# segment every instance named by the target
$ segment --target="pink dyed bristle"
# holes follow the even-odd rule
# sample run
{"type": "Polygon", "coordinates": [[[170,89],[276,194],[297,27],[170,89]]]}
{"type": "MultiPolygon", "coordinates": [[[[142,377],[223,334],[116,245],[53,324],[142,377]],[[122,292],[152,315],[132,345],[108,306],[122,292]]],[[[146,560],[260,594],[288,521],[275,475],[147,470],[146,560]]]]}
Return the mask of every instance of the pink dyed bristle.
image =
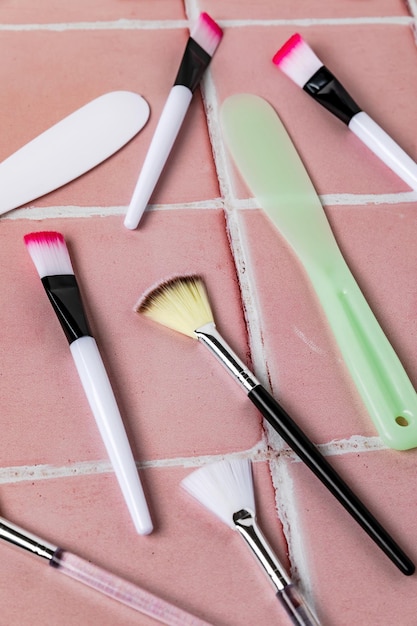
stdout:
{"type": "Polygon", "coordinates": [[[57,242],[64,243],[64,238],[62,234],[58,232],[52,231],[41,231],[39,232],[35,232],[24,235],[24,241],[26,245],[33,243],[43,244],[47,243],[53,243],[57,242]]]}
{"type": "Polygon", "coordinates": [[[287,57],[295,48],[303,42],[302,36],[297,33],[290,37],[287,41],[276,53],[273,58],[273,63],[279,66],[283,59],[287,57]]]}
{"type": "Polygon", "coordinates": [[[194,41],[199,44],[206,53],[212,56],[217,48],[223,36],[223,31],[213,19],[206,13],[201,13],[197,22],[194,28],[191,32],[191,36],[194,41]]]}
{"type": "Polygon", "coordinates": [[[215,35],[220,39],[223,35],[223,31],[220,27],[207,13],[204,12],[200,14],[200,18],[201,22],[205,23],[208,28],[213,32],[211,33],[215,35]]]}

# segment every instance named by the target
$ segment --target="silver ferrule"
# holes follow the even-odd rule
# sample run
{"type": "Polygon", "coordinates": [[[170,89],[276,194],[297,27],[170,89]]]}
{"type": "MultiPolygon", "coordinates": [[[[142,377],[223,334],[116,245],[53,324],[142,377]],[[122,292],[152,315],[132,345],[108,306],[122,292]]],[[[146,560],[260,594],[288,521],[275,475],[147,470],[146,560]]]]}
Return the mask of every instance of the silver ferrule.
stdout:
{"type": "Polygon", "coordinates": [[[247,393],[260,384],[254,375],[233,351],[217,330],[214,323],[211,322],[196,329],[195,333],[198,339],[205,344],[216,357],[235,379],[244,389],[247,393]]]}
{"type": "Polygon", "coordinates": [[[275,589],[276,593],[282,591],[291,581],[284,568],[270,546],[256,522],[255,515],[253,512],[247,509],[243,509],[233,514],[233,520],[236,528],[249,546],[264,570],[275,589]]]}
{"type": "Polygon", "coordinates": [[[3,518],[0,518],[0,539],[4,540],[9,543],[32,553],[51,562],[57,547],[44,541],[38,537],[9,522],[3,518]]]}

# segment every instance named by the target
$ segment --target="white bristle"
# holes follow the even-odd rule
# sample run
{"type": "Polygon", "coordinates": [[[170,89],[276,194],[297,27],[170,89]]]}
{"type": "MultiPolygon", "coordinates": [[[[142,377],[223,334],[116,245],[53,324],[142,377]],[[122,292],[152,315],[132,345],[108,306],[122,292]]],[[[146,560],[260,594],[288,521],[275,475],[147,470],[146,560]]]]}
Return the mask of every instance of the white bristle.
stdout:
{"type": "Polygon", "coordinates": [[[206,13],[201,13],[198,20],[190,34],[193,39],[212,57],[221,40],[223,35],[222,30],[214,20],[206,13]]]}
{"type": "Polygon", "coordinates": [[[74,274],[70,258],[64,238],[60,233],[54,232],[39,232],[29,234],[24,237],[25,244],[40,277],[69,274],[74,274]]]}
{"type": "Polygon", "coordinates": [[[255,504],[251,462],[246,459],[234,459],[229,461],[224,460],[204,466],[188,475],[181,483],[182,487],[209,510],[220,518],[225,524],[234,529],[233,514],[245,508],[255,514],[255,504]]]}
{"type": "Polygon", "coordinates": [[[322,62],[300,35],[297,34],[292,37],[286,43],[275,55],[273,61],[286,75],[302,88],[313,75],[323,66],[322,62]]]}

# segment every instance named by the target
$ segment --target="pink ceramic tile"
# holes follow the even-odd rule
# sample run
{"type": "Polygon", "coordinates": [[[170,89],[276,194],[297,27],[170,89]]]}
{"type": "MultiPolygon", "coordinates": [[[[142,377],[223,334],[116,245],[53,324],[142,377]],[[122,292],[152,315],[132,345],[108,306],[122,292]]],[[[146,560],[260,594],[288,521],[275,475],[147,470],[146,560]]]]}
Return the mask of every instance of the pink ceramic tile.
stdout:
{"type": "MultiPolygon", "coordinates": [[[[378,123],[414,158],[417,154],[416,146],[410,129],[416,125],[415,113],[417,53],[412,31],[409,26],[387,25],[355,25],[297,27],[297,26],[273,27],[237,27],[227,30],[213,70],[219,101],[235,93],[250,92],[266,98],[277,112],[289,133],[319,193],[387,193],[410,190],[407,186],[376,157],[338,120],[292,82],[271,61],[275,52],[294,32],[299,31],[321,59],[338,77],[363,109],[378,123]]],[[[238,197],[247,197],[247,189],[239,186],[238,197]]]]}
{"type": "MultiPolygon", "coordinates": [[[[293,251],[264,214],[257,210],[244,210],[240,214],[260,308],[265,356],[274,391],[285,406],[316,442],[323,442],[336,438],[344,438],[356,434],[371,436],[377,433],[349,374],[309,279],[293,251]]],[[[345,258],[371,307],[405,367],[412,381],[416,386],[417,348],[415,337],[415,313],[416,301],[414,285],[415,245],[415,206],[406,204],[397,206],[333,207],[326,209],[330,222],[345,258]],[[402,254],[394,254],[400,247],[402,254]]]]}
{"type": "MultiPolygon", "coordinates": [[[[168,30],[112,31],[26,32],[3,33],[0,47],[7,61],[0,71],[1,81],[7,86],[0,98],[0,112],[3,120],[7,120],[0,143],[0,159],[5,158],[47,128],[92,99],[112,90],[129,90],[140,94],[149,102],[151,114],[148,124],[128,145],[104,163],[76,181],[32,204],[39,205],[124,206],[129,203],[142,164],[163,105],[175,78],[187,37],[186,29],[168,30]]],[[[217,179],[213,165],[202,101],[197,91],[166,167],[151,202],[184,202],[205,200],[219,195],[217,179]]]]}
{"type": "Polygon", "coordinates": [[[24,234],[38,230],[57,230],[63,233],[72,256],[96,338],[108,368],[137,459],[217,453],[251,447],[261,439],[260,417],[237,385],[210,354],[197,342],[152,323],[132,311],[137,300],[149,288],[173,275],[200,272],[206,280],[218,324],[236,350],[245,358],[247,342],[237,283],[221,210],[152,212],[144,227],[134,233],[123,229],[120,218],[81,220],[8,221],[2,224],[2,247],[1,280],[5,287],[1,324],[9,330],[3,338],[2,379],[3,414],[8,426],[3,433],[4,454],[3,463],[14,465],[22,463],[64,463],[106,457],[70,355],[67,343],[22,240],[24,234]]]}
{"type": "MultiPolygon", "coordinates": [[[[363,624],[415,626],[414,577],[406,580],[304,466],[275,450],[279,443],[273,435],[265,439],[260,416],[230,376],[199,343],[155,325],[132,312],[139,295],[172,274],[200,272],[206,281],[219,330],[242,358],[250,364],[247,323],[260,322],[262,346],[254,345],[256,360],[278,398],[315,442],[326,443],[331,461],[415,560],[415,452],[360,452],[373,445],[376,432],[349,377],[301,266],[259,211],[232,201],[251,197],[229,162],[225,173],[219,148],[218,107],[228,95],[244,91],[264,96],[276,108],[292,136],[319,193],[331,195],[325,209],[347,261],[416,385],[415,205],[394,194],[408,190],[335,119],[290,82],[270,61],[276,49],[297,29],[367,111],[415,158],[414,142],[417,55],[408,5],[399,0],[272,2],[183,2],[119,0],[27,3],[11,0],[0,7],[2,68],[0,160],[73,110],[106,91],[127,89],[144,95],[152,109],[145,129],[122,150],[86,176],[35,202],[40,220],[2,218],[0,226],[0,265],[2,341],[0,379],[2,440],[0,514],[220,626],[285,623],[270,586],[240,538],[179,489],[180,479],[208,457],[238,452],[277,459],[272,481],[267,463],[259,459],[254,468],[261,527],[287,567],[287,540],[293,572],[311,592],[324,626],[363,624]],[[93,328],[114,387],[149,502],[156,531],[147,537],[137,537],[80,385],[65,339],[21,239],[25,232],[58,229],[67,239],[93,328]],[[164,102],[175,77],[188,34],[185,18],[205,9],[224,26],[224,37],[201,93],[198,89],[170,158],[151,200],[158,210],[147,211],[137,232],[124,230],[122,208],[127,205],[164,102]],[[358,204],[357,194],[393,194],[385,204],[358,204]],[[236,177],[236,189],[228,189],[229,172],[236,177]],[[102,214],[91,217],[85,207],[97,207],[102,214]],[[202,208],[188,209],[186,203],[203,201],[202,208]],[[218,207],[224,191],[226,213],[218,207]]],[[[3,545],[0,581],[1,621],[10,626],[55,626],[57,617],[66,625],[106,626],[155,623],[59,575],[42,562],[3,545]]]]}
{"type": "MultiPolygon", "coordinates": [[[[304,555],[311,573],[312,586],[318,612],[325,625],[349,626],[354,623],[368,624],[377,623],[382,626],[399,623],[403,626],[414,626],[417,609],[414,577],[406,578],[332,497],[299,462],[290,467],[294,482],[293,491],[300,524],[292,530],[296,539],[302,542],[304,555]]],[[[390,451],[335,456],[330,460],[375,515],[412,559],[416,561],[415,538],[417,530],[415,518],[416,499],[411,486],[415,472],[416,455],[414,451],[405,453],[390,451]]]]}
{"type": "MultiPolygon", "coordinates": [[[[268,581],[240,537],[188,495],[179,486],[181,479],[190,471],[182,468],[159,468],[145,471],[156,528],[152,535],[140,537],[134,534],[121,506],[119,495],[110,475],[79,477],[7,486],[2,487],[2,515],[48,540],[116,573],[171,602],[219,626],[236,626],[268,620],[273,615],[278,624],[283,615],[268,581]]],[[[21,624],[22,615],[32,623],[54,624],[57,616],[50,607],[60,605],[60,620],[67,625],[84,624],[150,624],[154,622],[58,574],[35,557],[1,545],[3,559],[8,559],[8,568],[2,567],[0,594],[3,621],[10,626],[21,624]],[[18,589],[9,584],[14,577],[21,577],[22,581],[18,589]]],[[[274,499],[268,468],[265,464],[254,464],[254,474],[259,522],[280,559],[286,564],[286,548],[275,512],[274,499]]]]}
{"type": "Polygon", "coordinates": [[[63,5],[57,4],[52,0],[40,0],[35,7],[30,1],[18,2],[11,0],[1,6],[0,15],[0,23],[27,24],[48,24],[87,21],[92,22],[96,21],[131,20],[162,20],[185,19],[183,3],[179,0],[159,0],[155,3],[151,0],[142,0],[138,2],[131,0],[77,0],[63,5]]]}
{"type": "Polygon", "coordinates": [[[311,18],[349,18],[395,16],[405,16],[409,15],[406,4],[400,0],[362,0],[358,2],[350,0],[342,0],[336,3],[331,0],[305,0],[295,3],[290,0],[282,0],[278,2],[271,2],[267,0],[262,0],[255,3],[247,0],[228,0],[220,4],[214,0],[201,0],[200,6],[218,19],[225,20],[249,19],[256,20],[268,20],[311,18]]]}

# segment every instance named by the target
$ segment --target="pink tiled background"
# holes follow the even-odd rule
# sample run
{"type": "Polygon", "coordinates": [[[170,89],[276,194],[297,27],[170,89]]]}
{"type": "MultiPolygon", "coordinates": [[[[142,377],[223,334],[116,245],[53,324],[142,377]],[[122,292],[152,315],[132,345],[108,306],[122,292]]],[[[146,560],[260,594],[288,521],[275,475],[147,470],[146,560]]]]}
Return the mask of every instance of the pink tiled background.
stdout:
{"type": "MultiPolygon", "coordinates": [[[[90,172],[62,188],[0,217],[1,345],[0,376],[1,412],[0,514],[52,542],[102,566],[218,626],[288,624],[270,585],[238,537],[180,490],[180,480],[198,465],[238,455],[253,460],[259,522],[273,547],[308,598],[324,626],[417,624],[415,576],[405,579],[266,424],[235,383],[198,343],[152,324],[132,311],[139,297],[152,286],[173,275],[199,272],[205,279],[219,330],[309,435],[415,561],[417,526],[416,451],[398,452],[384,447],[350,378],[305,273],[289,247],[257,207],[226,153],[218,121],[220,106],[229,95],[247,91],[266,98],[277,110],[307,167],[344,256],[412,380],[417,386],[416,194],[367,151],[344,126],[283,76],[271,62],[272,55],[293,32],[300,32],[366,110],[416,159],[417,50],[414,32],[417,6],[400,0],[223,1],[207,0],[77,0],[67,3],[10,1],[0,4],[1,95],[0,161],[79,106],[106,92],[121,89],[137,92],[148,100],[152,112],[146,127],[123,149],[90,172]],[[62,334],[22,240],[24,234],[38,230],[58,230],[66,237],[91,323],[113,385],[148,499],[156,530],[144,538],[135,533],[62,334]],[[192,21],[204,9],[224,28],[224,38],[194,98],[174,148],[137,231],[123,228],[123,217],[154,130],[175,75],[192,21]]],[[[151,620],[60,575],[36,558],[1,543],[0,622],[2,626],[154,624],[151,620]]]]}

